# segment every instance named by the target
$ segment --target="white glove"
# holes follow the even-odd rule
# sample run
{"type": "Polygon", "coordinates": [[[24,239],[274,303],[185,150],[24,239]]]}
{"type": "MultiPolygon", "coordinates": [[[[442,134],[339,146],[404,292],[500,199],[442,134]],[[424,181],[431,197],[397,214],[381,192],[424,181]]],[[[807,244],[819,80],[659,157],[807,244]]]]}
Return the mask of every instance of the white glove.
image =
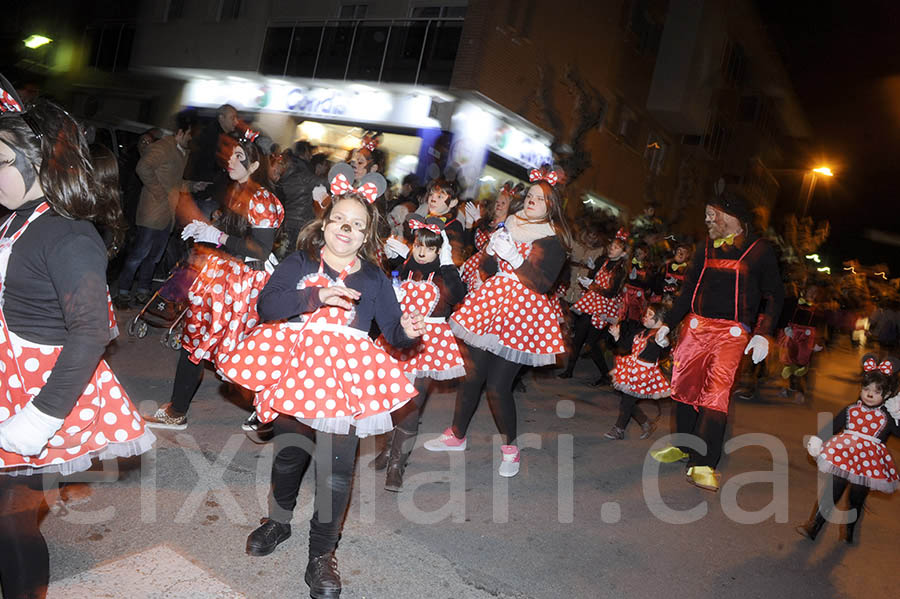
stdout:
{"type": "Polygon", "coordinates": [[[443,230],[441,231],[442,245],[439,252],[439,262],[441,266],[446,266],[453,265],[452,247],[446,232],[443,230]]]}
{"type": "Polygon", "coordinates": [[[816,436],[810,436],[806,444],[806,448],[808,452],[811,457],[816,458],[822,451],[823,447],[823,443],[822,439],[816,436]]]}
{"type": "Polygon", "coordinates": [[[595,262],[593,258],[589,256],[585,261],[585,265],[590,269],[596,268],[595,267],[595,262]]]}
{"type": "Polygon", "coordinates": [[[481,218],[480,209],[475,203],[470,201],[471,202],[466,202],[463,212],[463,224],[465,228],[469,229],[481,218]]]}
{"type": "Polygon", "coordinates": [[[792,338],[793,333],[791,327],[785,327],[784,329],[784,333],[787,338],[792,338]]]}
{"type": "Polygon", "coordinates": [[[824,348],[821,346],[817,344],[814,344],[813,348],[813,352],[821,352],[824,348]]]}
{"type": "Polygon", "coordinates": [[[222,232],[213,226],[198,220],[193,220],[190,224],[186,225],[183,230],[181,236],[184,241],[192,237],[195,241],[219,245],[223,236],[222,232]]]}
{"type": "Polygon", "coordinates": [[[754,335],[750,340],[745,349],[744,354],[745,355],[752,352],[751,358],[753,363],[757,364],[766,358],[769,348],[769,342],[764,336],[758,335],[754,335]]]}
{"type": "Polygon", "coordinates": [[[587,277],[582,276],[577,279],[579,283],[580,284],[584,287],[587,288],[592,284],[592,280],[591,279],[587,277]]]}
{"type": "Polygon", "coordinates": [[[885,406],[889,413],[895,420],[895,421],[900,420],[900,396],[895,396],[890,398],[885,402],[885,406]]]}
{"type": "Polygon", "coordinates": [[[386,240],[384,248],[387,256],[392,259],[397,257],[408,258],[409,250],[405,243],[395,237],[391,236],[386,240]]]}
{"type": "Polygon", "coordinates": [[[519,268],[524,262],[524,258],[522,257],[508,233],[501,231],[492,235],[491,242],[493,245],[493,254],[506,261],[515,269],[519,268]]]}
{"type": "Polygon", "coordinates": [[[41,411],[30,402],[18,412],[0,424],[0,449],[25,456],[39,455],[49,440],[59,430],[63,423],[63,419],[50,416],[41,411]]]}
{"type": "Polygon", "coordinates": [[[325,186],[323,185],[319,185],[314,187],[312,191],[312,198],[320,207],[324,207],[324,201],[329,195],[325,186]]]}
{"type": "Polygon", "coordinates": [[[663,324],[657,331],[655,337],[655,342],[662,347],[668,346],[669,342],[667,336],[670,331],[669,327],[663,324]]]}

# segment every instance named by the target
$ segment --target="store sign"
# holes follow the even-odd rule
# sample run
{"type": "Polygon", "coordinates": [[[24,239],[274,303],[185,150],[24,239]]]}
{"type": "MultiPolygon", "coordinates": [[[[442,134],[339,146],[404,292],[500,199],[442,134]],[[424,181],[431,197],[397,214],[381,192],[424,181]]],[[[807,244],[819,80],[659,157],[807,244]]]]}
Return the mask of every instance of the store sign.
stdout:
{"type": "Polygon", "coordinates": [[[548,146],[514,127],[503,123],[496,130],[493,139],[489,145],[491,151],[523,166],[530,168],[537,168],[546,163],[552,163],[552,152],[548,146]]]}
{"type": "Polygon", "coordinates": [[[295,88],[288,92],[285,107],[288,111],[313,116],[345,116],[348,110],[346,98],[335,90],[320,89],[316,90],[308,90],[301,88],[295,88]]]}

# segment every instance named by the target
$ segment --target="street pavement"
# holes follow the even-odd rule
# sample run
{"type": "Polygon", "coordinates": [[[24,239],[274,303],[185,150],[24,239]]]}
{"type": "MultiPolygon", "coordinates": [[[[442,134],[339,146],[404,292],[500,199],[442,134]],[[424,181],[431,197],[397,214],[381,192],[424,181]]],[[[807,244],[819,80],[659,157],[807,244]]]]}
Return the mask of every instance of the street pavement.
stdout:
{"type": "MultiPolygon", "coordinates": [[[[485,401],[475,416],[464,453],[428,453],[420,444],[445,428],[451,420],[454,394],[450,386],[432,396],[425,410],[419,443],[410,460],[403,493],[383,491],[383,477],[366,466],[375,453],[374,440],[363,440],[350,510],[338,554],[346,598],[508,599],[634,597],[814,598],[887,596],[895,587],[896,540],[900,534],[897,499],[876,492],[870,495],[857,546],[840,543],[837,525],[828,525],[815,543],[800,537],[792,528],[808,516],[817,495],[817,471],[802,446],[802,436],[818,431],[817,412],[834,412],[856,398],[859,353],[845,344],[820,355],[811,400],[800,406],[780,396],[774,379],[755,401],[734,401],[730,435],[746,445],[732,448],[720,463],[724,486],[718,495],[687,484],[682,464],[662,465],[657,476],[646,452],[670,430],[671,401],[659,401],[660,427],[649,441],[638,440],[639,428],[632,423],[623,442],[603,439],[616,415],[616,395],[587,385],[597,375],[589,359],[581,361],[572,380],[558,380],[553,370],[535,370],[525,375],[526,392],[518,392],[522,471],[512,480],[496,476],[500,440],[485,401]]],[[[51,598],[280,598],[309,596],[303,580],[312,496],[311,473],[306,476],[293,523],[293,536],[268,557],[249,557],[243,552],[246,539],[264,513],[272,446],[252,443],[238,428],[248,412],[244,402],[208,370],[191,409],[186,432],[159,431],[156,449],[145,457],[107,463],[47,497],[51,508],[41,526],[51,550],[51,598]]],[[[110,349],[109,360],[131,396],[146,414],[169,397],[178,353],[159,344],[159,329],[145,339],[122,336],[110,349]]],[[[651,416],[658,412],[654,402],[640,403],[651,416]]],[[[889,443],[898,457],[896,438],[889,443]]]]}

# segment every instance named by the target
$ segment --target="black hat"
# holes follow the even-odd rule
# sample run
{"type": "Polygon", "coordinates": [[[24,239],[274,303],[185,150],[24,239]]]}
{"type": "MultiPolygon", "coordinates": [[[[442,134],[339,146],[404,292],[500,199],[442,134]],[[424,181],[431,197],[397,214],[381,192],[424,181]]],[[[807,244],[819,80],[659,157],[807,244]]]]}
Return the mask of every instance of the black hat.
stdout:
{"type": "Polygon", "coordinates": [[[752,214],[746,201],[742,196],[732,191],[726,191],[717,195],[707,202],[707,205],[715,207],[745,223],[749,223],[752,219],[752,214]]]}

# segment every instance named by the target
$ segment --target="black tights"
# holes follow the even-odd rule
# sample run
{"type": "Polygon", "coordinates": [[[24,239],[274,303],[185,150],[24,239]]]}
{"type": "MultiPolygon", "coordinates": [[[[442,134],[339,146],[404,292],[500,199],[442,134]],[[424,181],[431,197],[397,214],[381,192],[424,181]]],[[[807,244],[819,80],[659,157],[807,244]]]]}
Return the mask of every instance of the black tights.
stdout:
{"type": "Polygon", "coordinates": [[[592,317],[588,314],[581,314],[576,316],[573,326],[574,330],[572,347],[566,371],[572,373],[578,360],[583,347],[588,342],[591,346],[591,358],[604,377],[608,376],[610,367],[606,360],[604,349],[607,343],[607,333],[603,330],[594,327],[591,321],[592,317]]]}
{"type": "Polygon", "coordinates": [[[49,574],[49,552],[44,538],[39,528],[39,515],[43,500],[41,489],[42,476],[12,476],[0,474],[0,581],[5,599],[40,599],[46,596],[49,574]]]}
{"type": "Polygon", "coordinates": [[[638,398],[634,397],[623,392],[619,391],[620,400],[619,405],[619,414],[616,423],[617,427],[624,430],[627,425],[629,420],[633,417],[638,424],[643,426],[649,419],[637,404],[638,398]]]}
{"type": "Polygon", "coordinates": [[[680,448],[691,455],[690,466],[707,466],[715,468],[721,457],[727,422],[727,413],[701,407],[696,409],[691,405],[676,401],[676,429],[678,433],[696,435],[707,443],[706,455],[702,455],[695,450],[685,447],[680,448]]]}
{"type": "Polygon", "coordinates": [[[269,517],[283,523],[290,523],[304,473],[314,452],[316,465],[315,472],[316,479],[314,511],[310,524],[309,556],[316,556],[330,553],[336,549],[349,503],[358,442],[358,438],[352,430],[348,435],[330,434],[317,431],[289,416],[281,415],[273,423],[275,455],[271,473],[272,485],[269,501],[269,517]]]}
{"type": "Polygon", "coordinates": [[[171,400],[173,411],[182,414],[187,413],[193,398],[203,378],[204,367],[203,360],[196,364],[190,360],[190,355],[183,347],[180,352],[176,371],[171,400]]]}
{"type": "Polygon", "coordinates": [[[522,365],[509,361],[489,352],[465,344],[467,356],[466,363],[467,374],[459,386],[455,406],[452,428],[454,435],[458,438],[465,437],[468,427],[480,400],[482,388],[485,387],[489,405],[500,434],[505,437],[505,444],[514,444],[517,436],[517,420],[516,407],[512,391],[515,378],[522,365]]]}
{"type": "Polygon", "coordinates": [[[409,402],[399,409],[392,413],[392,420],[394,425],[410,435],[416,436],[418,432],[419,422],[424,405],[430,393],[432,379],[426,378],[417,378],[414,384],[417,393],[409,402]]]}
{"type": "MultiPolygon", "coordinates": [[[[832,501],[830,506],[824,507],[821,501],[817,507],[818,512],[826,517],[833,507],[837,504],[849,485],[848,503],[850,508],[856,510],[855,519],[851,522],[858,522],[862,515],[864,505],[869,491],[868,487],[853,483],[844,478],[833,475],[831,475],[832,493],[832,501]]],[[[823,495],[823,502],[826,497],[823,495]]]]}

